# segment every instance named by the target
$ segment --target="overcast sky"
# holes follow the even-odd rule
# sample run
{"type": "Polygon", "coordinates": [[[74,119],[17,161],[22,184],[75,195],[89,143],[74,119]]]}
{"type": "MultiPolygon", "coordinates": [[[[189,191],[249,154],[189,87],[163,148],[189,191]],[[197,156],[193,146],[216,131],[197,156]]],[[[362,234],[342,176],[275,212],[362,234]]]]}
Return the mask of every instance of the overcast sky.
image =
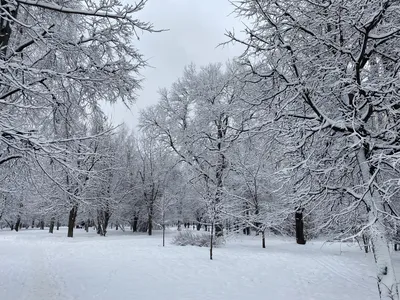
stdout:
{"type": "MultiPolygon", "coordinates": [[[[151,22],[156,29],[169,29],[169,31],[158,33],[144,33],[136,45],[148,60],[152,68],[148,68],[142,71],[144,78],[143,87],[136,102],[130,111],[121,104],[109,105],[105,107],[106,112],[115,125],[124,122],[133,129],[137,124],[139,110],[158,101],[158,88],[163,87],[169,87],[182,73],[184,66],[194,62],[198,67],[213,62],[224,62],[240,54],[242,48],[237,45],[232,45],[216,48],[218,44],[227,40],[224,34],[227,29],[234,29],[238,32],[242,27],[240,21],[231,16],[232,6],[228,0],[149,0],[146,6],[138,17],[142,20],[151,22]]],[[[130,0],[123,1],[128,3],[130,0]]]]}

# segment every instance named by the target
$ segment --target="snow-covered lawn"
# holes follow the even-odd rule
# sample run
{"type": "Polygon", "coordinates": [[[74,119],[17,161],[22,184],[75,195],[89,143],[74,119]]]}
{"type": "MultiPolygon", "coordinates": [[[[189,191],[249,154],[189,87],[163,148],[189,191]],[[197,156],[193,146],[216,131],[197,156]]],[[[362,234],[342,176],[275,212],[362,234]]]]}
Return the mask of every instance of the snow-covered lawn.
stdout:
{"type": "Polygon", "coordinates": [[[151,300],[155,299],[170,300],[312,300],[378,300],[372,254],[366,255],[356,246],[310,242],[303,246],[297,245],[291,240],[268,238],[267,249],[261,249],[259,239],[255,237],[238,236],[229,240],[224,247],[215,250],[213,262],[208,259],[208,249],[190,246],[182,247],[169,244],[174,232],[168,232],[166,248],[162,247],[161,235],[158,231],[151,237],[140,234],[125,233],[110,230],[108,238],[100,237],[93,232],[87,233],[82,230],[75,230],[75,238],[67,240],[65,228],[52,235],[40,230],[23,230],[18,233],[0,229],[0,300],[88,300],[92,299],[105,300],[151,300]]]}

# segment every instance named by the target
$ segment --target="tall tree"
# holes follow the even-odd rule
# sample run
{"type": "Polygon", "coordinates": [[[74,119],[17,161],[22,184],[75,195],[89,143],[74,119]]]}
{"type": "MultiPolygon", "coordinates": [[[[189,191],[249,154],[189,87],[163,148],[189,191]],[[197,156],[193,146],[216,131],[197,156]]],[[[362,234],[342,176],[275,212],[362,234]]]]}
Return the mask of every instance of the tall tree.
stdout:
{"type": "Polygon", "coordinates": [[[296,191],[297,207],[307,205],[311,207],[322,201],[340,201],[342,193],[353,199],[347,206],[341,206],[342,214],[350,213],[362,205],[367,216],[359,233],[368,230],[370,235],[377,267],[377,276],[379,292],[382,299],[399,299],[397,284],[388,246],[384,219],[395,216],[390,209],[398,192],[398,185],[393,183],[399,179],[398,163],[400,138],[399,131],[398,59],[400,52],[400,20],[398,16],[399,2],[390,0],[362,1],[297,1],[244,0],[236,2],[236,11],[240,17],[251,19],[252,25],[246,30],[247,36],[241,40],[232,33],[227,34],[234,40],[247,46],[243,62],[269,86],[269,95],[263,101],[278,108],[275,124],[279,123],[286,134],[282,136],[291,150],[298,150],[293,156],[292,170],[297,172],[296,191]]]}

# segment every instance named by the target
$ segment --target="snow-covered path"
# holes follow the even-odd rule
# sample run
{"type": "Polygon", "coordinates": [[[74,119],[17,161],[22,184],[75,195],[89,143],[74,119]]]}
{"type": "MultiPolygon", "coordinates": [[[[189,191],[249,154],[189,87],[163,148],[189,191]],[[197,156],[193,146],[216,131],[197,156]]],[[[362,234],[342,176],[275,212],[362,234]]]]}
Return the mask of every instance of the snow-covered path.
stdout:
{"type": "Polygon", "coordinates": [[[150,237],[138,234],[110,232],[110,236],[106,238],[98,237],[93,233],[78,231],[74,239],[66,239],[64,231],[58,232],[52,236],[43,231],[31,230],[14,233],[2,230],[0,234],[0,300],[7,300],[118,300],[133,299],[150,300],[154,299],[173,300],[250,300],[254,299],[287,300],[374,300],[378,299],[374,277],[374,268],[371,255],[365,255],[355,246],[332,244],[323,245],[319,242],[311,242],[304,246],[295,245],[292,241],[273,238],[268,239],[267,249],[260,249],[258,238],[241,236],[228,242],[224,247],[215,250],[214,261],[208,260],[208,250],[204,248],[175,246],[167,243],[167,247],[162,248],[160,236],[150,237]]]}

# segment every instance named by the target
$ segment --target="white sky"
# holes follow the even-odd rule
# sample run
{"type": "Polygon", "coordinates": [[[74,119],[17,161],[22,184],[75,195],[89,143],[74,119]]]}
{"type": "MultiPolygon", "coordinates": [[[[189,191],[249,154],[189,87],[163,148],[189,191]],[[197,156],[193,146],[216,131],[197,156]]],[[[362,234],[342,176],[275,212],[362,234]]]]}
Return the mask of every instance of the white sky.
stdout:
{"type": "MultiPolygon", "coordinates": [[[[215,48],[218,44],[227,40],[224,34],[226,30],[235,28],[236,33],[240,31],[242,27],[241,22],[231,14],[233,8],[228,0],[149,0],[146,6],[138,16],[141,20],[153,23],[155,29],[169,29],[169,31],[158,33],[144,33],[136,45],[152,67],[143,70],[142,74],[145,78],[142,90],[138,92],[139,96],[130,112],[123,104],[105,105],[105,110],[111,120],[115,125],[124,122],[133,129],[137,124],[139,110],[158,101],[158,89],[162,87],[169,87],[182,74],[184,66],[194,62],[198,67],[213,62],[224,62],[240,54],[242,49],[238,44],[215,48]]],[[[126,4],[134,0],[124,0],[126,4]]]]}

